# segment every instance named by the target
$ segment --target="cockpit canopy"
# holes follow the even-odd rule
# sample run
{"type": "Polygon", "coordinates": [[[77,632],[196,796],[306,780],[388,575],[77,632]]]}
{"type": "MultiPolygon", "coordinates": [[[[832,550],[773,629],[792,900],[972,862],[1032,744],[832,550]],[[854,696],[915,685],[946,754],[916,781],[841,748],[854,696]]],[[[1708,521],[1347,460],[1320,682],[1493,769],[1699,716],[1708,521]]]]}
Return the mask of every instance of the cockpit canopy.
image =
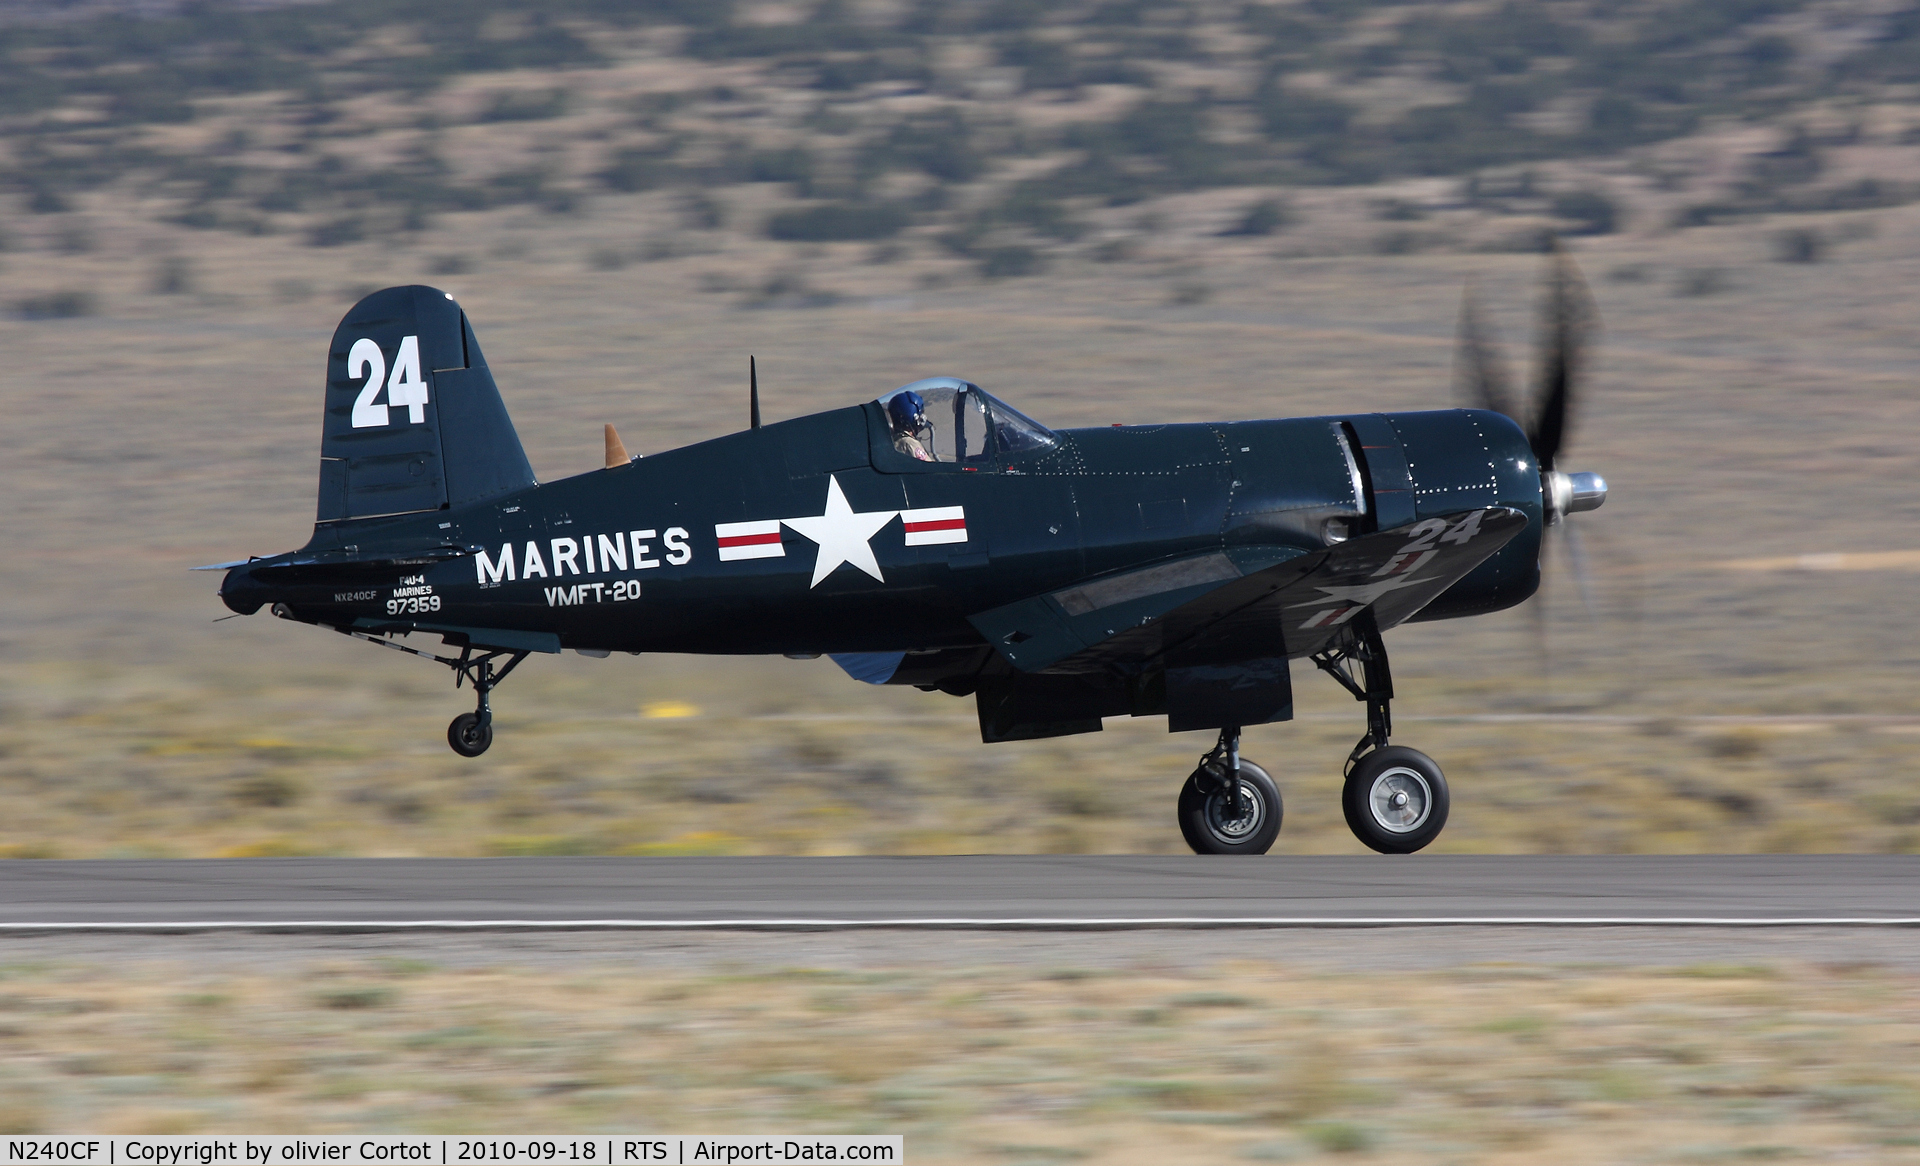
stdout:
{"type": "Polygon", "coordinates": [[[1053,447],[1058,441],[1049,430],[969,382],[949,377],[933,377],[914,382],[877,398],[892,426],[895,449],[921,460],[943,463],[987,462],[998,456],[1053,447]],[[917,398],[919,410],[910,406],[917,398]]]}

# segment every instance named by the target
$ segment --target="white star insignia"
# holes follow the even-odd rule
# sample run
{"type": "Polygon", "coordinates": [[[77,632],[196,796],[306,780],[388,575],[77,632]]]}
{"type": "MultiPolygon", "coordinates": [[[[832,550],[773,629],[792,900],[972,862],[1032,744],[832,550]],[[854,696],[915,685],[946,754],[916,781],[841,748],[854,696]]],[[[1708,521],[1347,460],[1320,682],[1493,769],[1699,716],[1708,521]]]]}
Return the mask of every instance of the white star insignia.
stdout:
{"type": "Polygon", "coordinates": [[[1310,606],[1323,603],[1328,599],[1364,605],[1371,604],[1385,594],[1429,581],[1402,576],[1373,583],[1354,585],[1319,586],[1315,588],[1324,594],[1324,598],[1308,600],[1302,603],[1291,605],[1295,607],[1310,606]]]}
{"type": "Polygon", "coordinates": [[[899,511],[852,512],[836,479],[831,477],[823,516],[782,519],[783,524],[818,544],[818,552],[810,589],[816,586],[843,563],[852,565],[879,582],[884,579],[869,542],[873,535],[896,517],[899,511]]]}

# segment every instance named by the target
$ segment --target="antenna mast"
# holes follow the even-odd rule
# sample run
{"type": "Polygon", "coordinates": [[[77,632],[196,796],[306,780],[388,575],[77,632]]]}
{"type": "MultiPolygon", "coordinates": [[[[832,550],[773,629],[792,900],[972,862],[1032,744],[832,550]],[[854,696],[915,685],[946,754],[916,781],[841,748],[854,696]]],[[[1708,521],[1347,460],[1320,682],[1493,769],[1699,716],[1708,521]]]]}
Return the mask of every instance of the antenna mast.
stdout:
{"type": "Polygon", "coordinates": [[[761,427],[761,418],[757,378],[757,364],[754,357],[750,354],[750,428],[756,430],[761,427]]]}

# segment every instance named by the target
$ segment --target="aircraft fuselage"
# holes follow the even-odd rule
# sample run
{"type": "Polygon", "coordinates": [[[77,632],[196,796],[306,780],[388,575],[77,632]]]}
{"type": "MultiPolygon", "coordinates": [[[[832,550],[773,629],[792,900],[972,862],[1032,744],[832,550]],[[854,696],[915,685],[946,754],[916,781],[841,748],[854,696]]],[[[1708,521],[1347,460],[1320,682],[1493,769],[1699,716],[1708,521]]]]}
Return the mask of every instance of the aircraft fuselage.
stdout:
{"type": "Polygon", "coordinates": [[[380,634],[484,629],[520,633],[545,650],[767,654],[920,651],[982,644],[968,616],[1088,579],[1185,556],[1257,546],[1317,551],[1348,536],[1478,506],[1508,506],[1528,515],[1527,529],[1418,614],[1423,619],[1482,613],[1519,603],[1536,589],[1542,489],[1524,434],[1504,415],[1473,410],[1060,430],[1055,448],[999,456],[986,465],[927,464],[896,454],[880,407],[868,404],[797,418],[454,508],[319,524],[305,549],[232,568],[220,591],[229,608],[247,613],[267,604],[294,620],[380,634]]]}

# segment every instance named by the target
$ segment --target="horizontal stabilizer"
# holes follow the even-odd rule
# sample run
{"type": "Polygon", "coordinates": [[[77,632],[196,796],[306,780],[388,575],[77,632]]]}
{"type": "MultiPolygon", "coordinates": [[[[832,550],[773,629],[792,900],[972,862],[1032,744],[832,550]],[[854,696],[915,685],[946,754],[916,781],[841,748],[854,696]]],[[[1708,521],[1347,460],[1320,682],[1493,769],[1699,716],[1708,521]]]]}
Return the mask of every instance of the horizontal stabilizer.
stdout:
{"type": "Polygon", "coordinates": [[[441,635],[450,642],[465,643],[476,648],[556,654],[562,650],[558,635],[548,632],[483,628],[361,617],[354,620],[353,628],[376,633],[413,632],[441,635]]]}
{"type": "Polygon", "coordinates": [[[253,570],[252,575],[264,582],[294,583],[333,580],[344,582],[355,578],[384,576],[397,571],[417,571],[441,562],[470,555],[480,548],[445,545],[414,550],[383,552],[365,555],[339,552],[324,552],[296,555],[253,570]]]}

